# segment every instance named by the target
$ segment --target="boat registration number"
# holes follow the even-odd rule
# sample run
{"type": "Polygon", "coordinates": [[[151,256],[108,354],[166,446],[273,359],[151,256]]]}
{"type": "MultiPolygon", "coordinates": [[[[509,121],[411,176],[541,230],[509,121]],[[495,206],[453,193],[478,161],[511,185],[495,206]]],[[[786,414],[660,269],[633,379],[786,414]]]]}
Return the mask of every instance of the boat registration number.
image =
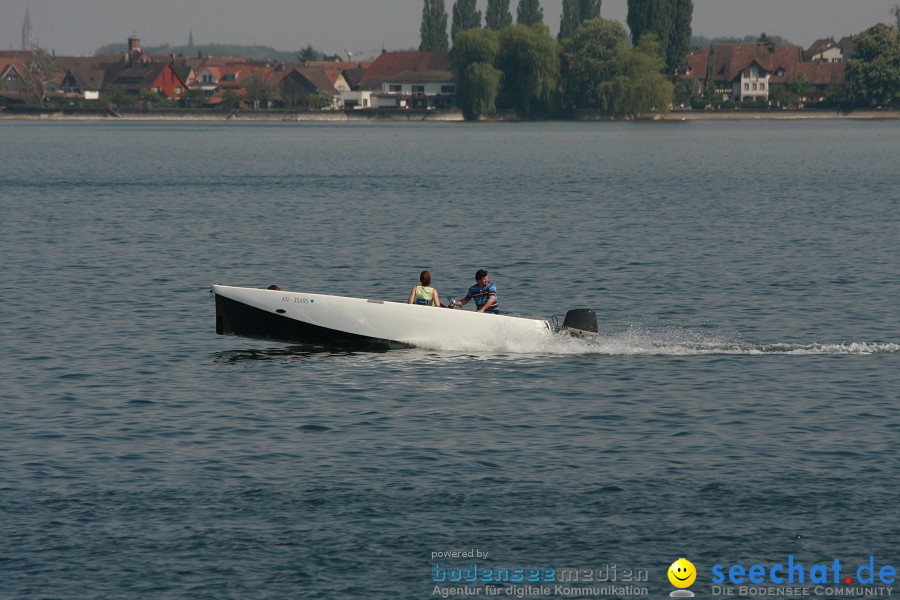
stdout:
{"type": "Polygon", "coordinates": [[[297,304],[310,304],[314,303],[314,299],[303,297],[292,297],[286,296],[282,298],[282,303],[297,304]]]}

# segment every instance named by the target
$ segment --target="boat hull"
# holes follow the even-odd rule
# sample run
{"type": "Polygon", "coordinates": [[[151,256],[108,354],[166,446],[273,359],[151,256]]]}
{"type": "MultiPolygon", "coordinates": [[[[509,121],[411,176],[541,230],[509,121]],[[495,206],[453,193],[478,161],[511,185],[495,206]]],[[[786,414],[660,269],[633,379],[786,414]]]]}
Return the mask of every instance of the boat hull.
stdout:
{"type": "Polygon", "coordinates": [[[418,347],[440,348],[487,344],[521,335],[550,334],[549,324],[544,320],[452,310],[386,301],[232,286],[214,285],[213,290],[216,301],[216,332],[220,334],[291,343],[327,346],[376,348],[384,349],[418,347]]]}

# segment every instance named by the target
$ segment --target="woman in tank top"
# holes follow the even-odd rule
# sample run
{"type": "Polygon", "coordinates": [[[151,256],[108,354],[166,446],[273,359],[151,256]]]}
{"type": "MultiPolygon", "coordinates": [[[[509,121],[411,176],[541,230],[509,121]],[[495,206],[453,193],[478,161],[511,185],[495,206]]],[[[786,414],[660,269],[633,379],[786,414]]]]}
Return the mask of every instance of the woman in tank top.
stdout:
{"type": "Polygon", "coordinates": [[[421,285],[414,286],[411,291],[408,300],[408,304],[416,304],[428,306],[433,306],[440,307],[440,302],[438,292],[435,288],[430,287],[431,277],[429,270],[421,271],[420,278],[421,285]]]}

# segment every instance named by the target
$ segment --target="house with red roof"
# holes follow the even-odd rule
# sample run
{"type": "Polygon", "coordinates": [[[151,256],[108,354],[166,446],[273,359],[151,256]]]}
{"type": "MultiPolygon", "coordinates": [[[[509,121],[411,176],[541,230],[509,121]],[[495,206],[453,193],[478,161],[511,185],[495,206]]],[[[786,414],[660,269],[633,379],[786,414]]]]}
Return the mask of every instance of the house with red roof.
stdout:
{"type": "Polygon", "coordinates": [[[310,97],[318,95],[331,97],[328,104],[332,107],[337,108],[341,92],[350,92],[350,87],[340,69],[304,66],[299,66],[291,69],[281,80],[282,100],[288,104],[301,104],[307,102],[310,97]]]}
{"type": "Polygon", "coordinates": [[[829,90],[844,83],[844,62],[813,62],[804,60],[805,53],[801,46],[778,45],[765,41],[753,44],[723,44],[695,49],[689,57],[687,73],[681,77],[696,79],[700,91],[709,89],[710,77],[716,94],[724,100],[768,100],[770,93],[773,89],[786,89],[790,86],[800,84],[809,89],[810,98],[823,99],[829,90]]]}
{"type": "Polygon", "coordinates": [[[129,94],[137,95],[142,91],[152,92],[171,99],[181,98],[187,91],[186,84],[176,71],[173,60],[169,58],[162,59],[144,54],[141,48],[140,41],[137,37],[133,36],[129,39],[129,49],[127,54],[117,62],[105,64],[105,75],[103,87],[104,91],[119,89],[129,94]]]}
{"type": "Polygon", "coordinates": [[[0,51],[0,98],[9,103],[17,104],[38,103],[52,99],[61,99],[75,96],[64,93],[59,86],[62,76],[62,72],[55,58],[41,51],[33,49],[20,51],[0,51]]]}
{"type": "Polygon", "coordinates": [[[5,57],[0,54],[0,100],[13,103],[23,103],[28,95],[24,92],[25,84],[23,76],[25,67],[21,61],[13,57],[5,57]]]}
{"type": "Polygon", "coordinates": [[[366,68],[354,92],[342,94],[344,105],[349,106],[369,99],[372,108],[447,108],[453,106],[456,90],[449,58],[449,52],[425,52],[411,51],[389,52],[385,51],[366,68]]]}
{"type": "Polygon", "coordinates": [[[804,61],[833,63],[846,62],[851,58],[853,51],[853,36],[847,36],[836,42],[833,37],[816,40],[804,53],[804,61]]]}
{"type": "Polygon", "coordinates": [[[101,57],[56,57],[55,62],[60,71],[60,76],[58,84],[59,89],[67,94],[71,94],[87,100],[99,100],[105,77],[104,63],[110,59],[101,57]]]}
{"type": "Polygon", "coordinates": [[[19,89],[23,81],[24,66],[22,62],[15,58],[8,58],[0,57],[0,90],[10,91],[19,89]]]}

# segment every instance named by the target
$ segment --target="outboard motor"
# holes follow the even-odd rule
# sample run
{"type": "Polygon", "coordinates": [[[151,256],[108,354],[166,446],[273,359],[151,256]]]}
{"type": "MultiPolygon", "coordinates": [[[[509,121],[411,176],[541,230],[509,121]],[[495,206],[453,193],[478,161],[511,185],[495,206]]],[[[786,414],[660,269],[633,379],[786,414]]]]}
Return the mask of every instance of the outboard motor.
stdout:
{"type": "Polygon", "coordinates": [[[561,330],[575,337],[592,340],[598,335],[598,323],[596,313],[590,309],[575,309],[567,311],[561,330]]]}

